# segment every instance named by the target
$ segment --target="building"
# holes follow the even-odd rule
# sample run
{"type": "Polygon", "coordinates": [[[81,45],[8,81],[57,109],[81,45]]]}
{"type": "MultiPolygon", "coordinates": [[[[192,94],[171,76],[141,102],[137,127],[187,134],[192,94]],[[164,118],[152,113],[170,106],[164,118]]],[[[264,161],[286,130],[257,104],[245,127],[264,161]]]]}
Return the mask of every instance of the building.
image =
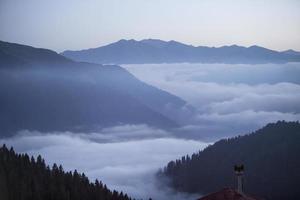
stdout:
{"type": "Polygon", "coordinates": [[[213,193],[207,195],[197,200],[262,200],[264,199],[252,197],[245,194],[244,191],[243,179],[244,171],[244,165],[235,165],[234,167],[234,171],[237,178],[237,190],[230,188],[225,188],[220,191],[213,193]]]}
{"type": "Polygon", "coordinates": [[[256,198],[254,197],[248,196],[244,194],[239,193],[237,190],[230,188],[225,188],[220,191],[213,193],[207,195],[197,200],[264,200],[260,198],[256,198]]]}

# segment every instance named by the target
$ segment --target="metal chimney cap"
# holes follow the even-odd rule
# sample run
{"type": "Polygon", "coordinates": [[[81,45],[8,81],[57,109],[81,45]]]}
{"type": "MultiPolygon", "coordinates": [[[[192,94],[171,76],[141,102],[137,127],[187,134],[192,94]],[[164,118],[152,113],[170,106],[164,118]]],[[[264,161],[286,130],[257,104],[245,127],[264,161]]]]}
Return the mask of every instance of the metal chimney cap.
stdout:
{"type": "Polygon", "coordinates": [[[236,173],[240,173],[244,172],[244,165],[242,164],[240,165],[234,165],[234,170],[236,173]]]}

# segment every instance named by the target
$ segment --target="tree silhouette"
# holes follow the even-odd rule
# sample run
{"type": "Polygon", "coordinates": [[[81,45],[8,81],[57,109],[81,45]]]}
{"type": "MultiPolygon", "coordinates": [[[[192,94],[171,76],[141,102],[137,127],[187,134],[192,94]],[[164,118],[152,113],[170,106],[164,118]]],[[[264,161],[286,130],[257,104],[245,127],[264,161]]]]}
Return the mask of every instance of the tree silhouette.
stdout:
{"type": "MultiPolygon", "coordinates": [[[[247,170],[244,175],[244,180],[245,192],[251,194],[263,197],[267,199],[279,200],[300,199],[300,191],[298,188],[300,177],[300,126],[299,122],[291,122],[279,121],[276,123],[269,124],[254,133],[229,139],[225,139],[221,140],[201,151],[192,155],[191,158],[187,156],[175,161],[169,162],[165,168],[158,173],[158,177],[165,179],[166,176],[170,181],[170,186],[180,191],[205,194],[217,191],[225,187],[231,187],[236,188],[236,180],[232,167],[236,163],[242,163],[247,166],[247,170]]],[[[235,166],[235,170],[240,171],[244,170],[244,165],[235,166]]]]}
{"type": "Polygon", "coordinates": [[[76,171],[72,172],[64,172],[62,165],[53,164],[52,169],[46,166],[44,159],[40,155],[35,159],[34,157],[30,157],[26,154],[16,154],[12,148],[8,149],[4,143],[0,150],[0,199],[3,200],[132,200],[127,195],[116,191],[110,191],[107,187],[97,180],[93,183],[86,177],[84,173],[81,174],[76,171]]]}

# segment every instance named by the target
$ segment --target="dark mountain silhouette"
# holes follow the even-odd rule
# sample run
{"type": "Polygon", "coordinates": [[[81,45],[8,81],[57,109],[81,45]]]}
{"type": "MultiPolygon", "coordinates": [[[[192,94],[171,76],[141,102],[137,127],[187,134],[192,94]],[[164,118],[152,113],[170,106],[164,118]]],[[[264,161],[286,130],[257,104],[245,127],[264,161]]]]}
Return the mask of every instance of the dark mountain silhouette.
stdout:
{"type": "Polygon", "coordinates": [[[300,62],[300,55],[276,51],[257,46],[245,47],[235,45],[219,47],[220,48],[200,46],[197,47],[180,43],[175,41],[166,41],[151,39],[138,41],[134,40],[122,40],[102,47],[77,51],[65,51],[61,54],[74,60],[88,62],[106,64],[130,64],[153,63],[175,63],[186,62],[197,63],[195,62],[204,63],[242,63],[247,64],[270,63],[300,62]]]}
{"type": "Polygon", "coordinates": [[[92,183],[83,173],[81,174],[76,171],[72,172],[65,172],[62,167],[54,164],[51,170],[45,163],[44,159],[39,155],[35,160],[32,156],[31,158],[26,154],[16,154],[12,148],[10,150],[4,145],[0,149],[0,199],[3,200],[130,200],[131,198],[121,192],[113,191],[109,190],[106,185],[97,180],[92,183]]]}
{"type": "Polygon", "coordinates": [[[74,62],[52,51],[43,49],[38,49],[22,45],[12,44],[4,42],[0,42],[0,50],[1,54],[0,67],[0,127],[1,131],[0,135],[9,135],[19,130],[24,129],[44,131],[94,131],[104,127],[125,124],[147,124],[152,126],[166,129],[176,127],[181,123],[179,116],[189,115],[184,108],[185,112],[184,114],[181,108],[187,106],[185,102],[179,98],[142,82],[122,68],[118,66],[106,66],[94,64],[74,62]]]}
{"type": "Polygon", "coordinates": [[[236,180],[233,170],[233,166],[238,163],[243,163],[245,167],[245,173],[244,190],[246,193],[274,200],[291,200],[300,198],[300,192],[298,188],[300,176],[300,126],[299,122],[290,122],[278,121],[280,122],[269,124],[255,132],[248,135],[235,137],[235,138],[221,140],[201,151],[190,156],[186,156],[179,160],[169,162],[167,166],[159,174],[160,178],[168,178],[170,182],[170,186],[180,191],[205,194],[217,191],[225,187],[235,187],[236,180]]]}

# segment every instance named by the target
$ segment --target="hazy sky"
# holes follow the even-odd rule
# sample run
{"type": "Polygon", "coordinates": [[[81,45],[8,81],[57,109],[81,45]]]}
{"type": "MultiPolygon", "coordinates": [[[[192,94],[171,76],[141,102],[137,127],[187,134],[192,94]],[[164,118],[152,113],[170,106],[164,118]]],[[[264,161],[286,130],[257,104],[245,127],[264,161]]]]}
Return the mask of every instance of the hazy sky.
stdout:
{"type": "Polygon", "coordinates": [[[120,39],[135,39],[156,38],[166,40],[175,40],[195,45],[219,46],[235,44],[247,46],[255,44],[278,50],[294,49],[300,51],[300,0],[294,0],[166,0],[0,0],[0,40],[20,43],[62,51],[68,49],[79,49],[96,47],[110,43],[120,39]]]}

